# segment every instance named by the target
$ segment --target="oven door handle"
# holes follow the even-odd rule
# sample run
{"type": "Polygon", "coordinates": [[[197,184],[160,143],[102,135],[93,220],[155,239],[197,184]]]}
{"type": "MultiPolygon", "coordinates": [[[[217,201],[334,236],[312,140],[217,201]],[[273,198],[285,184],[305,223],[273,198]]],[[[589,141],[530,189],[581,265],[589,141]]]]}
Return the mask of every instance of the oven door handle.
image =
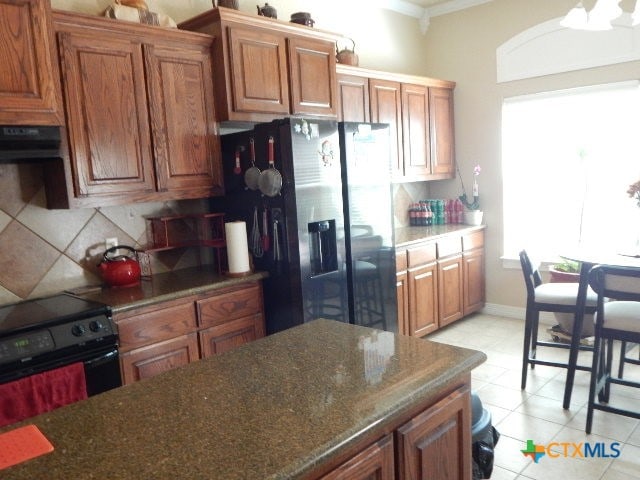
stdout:
{"type": "Polygon", "coordinates": [[[99,357],[90,359],[83,362],[85,367],[91,368],[91,367],[99,365],[118,357],[118,350],[114,349],[104,354],[99,357]]]}

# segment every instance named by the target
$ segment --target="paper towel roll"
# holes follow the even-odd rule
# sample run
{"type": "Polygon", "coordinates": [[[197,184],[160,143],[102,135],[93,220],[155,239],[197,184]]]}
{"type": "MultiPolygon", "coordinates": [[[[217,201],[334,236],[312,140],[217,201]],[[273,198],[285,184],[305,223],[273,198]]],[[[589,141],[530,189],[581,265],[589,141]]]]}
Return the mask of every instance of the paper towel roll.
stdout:
{"type": "Polygon", "coordinates": [[[225,230],[227,250],[228,264],[230,274],[238,274],[250,272],[250,269],[246,225],[244,221],[237,221],[225,223],[225,230]]]}

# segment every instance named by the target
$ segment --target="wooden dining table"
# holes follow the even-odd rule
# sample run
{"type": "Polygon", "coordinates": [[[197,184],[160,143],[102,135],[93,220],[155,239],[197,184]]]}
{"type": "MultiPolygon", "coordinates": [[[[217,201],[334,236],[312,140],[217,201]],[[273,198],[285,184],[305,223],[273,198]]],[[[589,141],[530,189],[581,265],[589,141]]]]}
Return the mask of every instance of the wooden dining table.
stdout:
{"type": "Polygon", "coordinates": [[[640,252],[626,254],[586,247],[577,247],[563,252],[559,255],[565,259],[580,262],[579,287],[577,297],[577,307],[572,332],[569,357],[563,402],[563,409],[569,409],[576,369],[591,371],[591,367],[579,367],[577,363],[581,342],[581,335],[584,317],[589,280],[589,272],[596,265],[606,265],[632,267],[640,267],[640,252]]]}

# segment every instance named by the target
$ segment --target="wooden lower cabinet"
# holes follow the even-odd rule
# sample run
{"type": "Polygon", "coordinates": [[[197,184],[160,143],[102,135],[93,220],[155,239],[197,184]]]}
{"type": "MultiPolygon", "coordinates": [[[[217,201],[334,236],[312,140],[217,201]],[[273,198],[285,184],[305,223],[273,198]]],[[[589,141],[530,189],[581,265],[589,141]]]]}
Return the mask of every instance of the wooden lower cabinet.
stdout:
{"type": "Polygon", "coordinates": [[[470,379],[466,378],[463,382],[451,385],[431,401],[413,411],[407,413],[385,427],[383,433],[373,430],[369,436],[361,440],[362,448],[352,447],[355,453],[346,455],[347,459],[336,459],[336,465],[326,467],[329,473],[311,473],[307,478],[328,480],[472,480],[472,448],[470,379]]]}
{"type": "Polygon", "coordinates": [[[200,359],[226,352],[265,335],[265,324],[263,306],[262,286],[259,281],[242,284],[202,294],[159,303],[127,312],[113,315],[118,328],[122,377],[124,385],[147,378],[200,359]]]}
{"type": "Polygon", "coordinates": [[[160,373],[182,366],[199,359],[197,333],[193,333],[129,351],[120,355],[123,384],[129,384],[139,380],[152,377],[160,373]]]}
{"type": "Polygon", "coordinates": [[[397,430],[398,471],[400,479],[426,480],[443,479],[453,480],[471,479],[471,427],[470,392],[468,388],[462,388],[455,391],[405,424],[397,430]]]}
{"type": "Polygon", "coordinates": [[[233,320],[198,332],[202,359],[215,355],[224,353],[246,343],[248,343],[264,336],[264,320],[261,312],[254,315],[233,320]]]}
{"type": "Polygon", "coordinates": [[[386,435],[386,436],[356,455],[328,474],[320,478],[323,480],[395,480],[394,467],[394,456],[393,435],[386,435]]]}
{"type": "Polygon", "coordinates": [[[463,293],[462,289],[463,283],[463,274],[462,255],[456,255],[437,261],[438,275],[438,301],[440,314],[439,317],[439,326],[443,327],[463,317],[463,293]]]}
{"type": "Polygon", "coordinates": [[[397,296],[399,333],[414,336],[422,337],[463,317],[483,308],[485,301],[484,236],[484,230],[475,230],[468,232],[462,231],[439,236],[436,240],[426,240],[410,247],[396,249],[396,290],[397,296]]]}

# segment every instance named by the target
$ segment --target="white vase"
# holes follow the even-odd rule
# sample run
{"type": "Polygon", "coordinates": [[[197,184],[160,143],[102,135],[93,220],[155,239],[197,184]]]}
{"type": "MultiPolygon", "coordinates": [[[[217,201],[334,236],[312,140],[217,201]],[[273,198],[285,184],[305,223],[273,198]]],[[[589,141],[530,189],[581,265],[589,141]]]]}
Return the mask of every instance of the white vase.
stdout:
{"type": "Polygon", "coordinates": [[[465,224],[470,225],[482,225],[483,212],[479,210],[466,210],[464,213],[464,220],[465,224]]]}

